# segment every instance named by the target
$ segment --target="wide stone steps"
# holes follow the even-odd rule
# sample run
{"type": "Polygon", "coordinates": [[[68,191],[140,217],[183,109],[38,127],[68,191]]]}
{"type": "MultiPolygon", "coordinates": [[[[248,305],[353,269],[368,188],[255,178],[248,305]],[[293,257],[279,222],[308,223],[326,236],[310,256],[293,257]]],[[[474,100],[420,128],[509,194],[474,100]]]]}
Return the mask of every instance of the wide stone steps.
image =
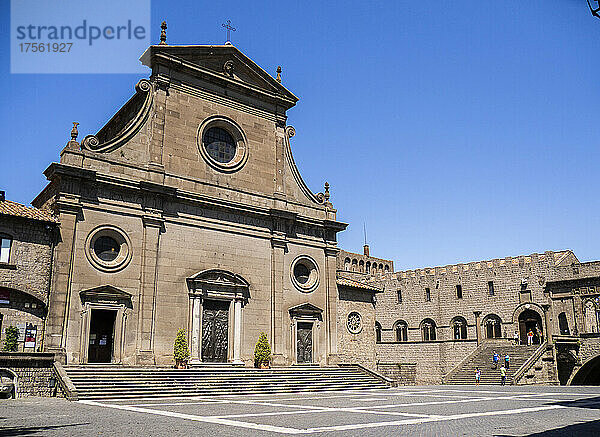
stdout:
{"type": "Polygon", "coordinates": [[[506,384],[512,384],[514,375],[517,371],[531,356],[539,347],[539,345],[528,346],[491,343],[487,345],[485,343],[478,348],[475,355],[469,360],[462,364],[461,368],[445,381],[446,384],[475,384],[475,371],[478,366],[481,371],[481,377],[480,384],[485,385],[496,385],[500,384],[501,378],[500,367],[503,362],[504,354],[508,353],[510,357],[510,366],[507,371],[506,384]],[[494,350],[501,356],[497,368],[493,370],[492,357],[494,350]]]}
{"type": "Polygon", "coordinates": [[[64,367],[68,377],[77,390],[79,399],[121,399],[167,397],[212,396],[230,394],[275,393],[316,391],[353,390],[380,388],[388,388],[387,384],[379,379],[354,367],[335,368],[301,367],[266,369],[262,370],[239,367],[216,368],[212,367],[181,370],[162,368],[127,368],[116,366],[105,367],[88,366],[64,367]]]}

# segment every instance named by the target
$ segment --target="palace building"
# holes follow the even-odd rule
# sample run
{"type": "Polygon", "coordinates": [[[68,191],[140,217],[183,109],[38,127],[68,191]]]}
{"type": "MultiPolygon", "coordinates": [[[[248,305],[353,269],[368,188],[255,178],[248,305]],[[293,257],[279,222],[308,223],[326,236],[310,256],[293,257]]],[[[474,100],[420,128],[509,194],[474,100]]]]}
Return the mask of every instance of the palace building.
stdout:
{"type": "Polygon", "coordinates": [[[600,292],[600,263],[580,263],[571,250],[408,271],[395,271],[392,261],[370,256],[368,245],[360,255],[338,249],[337,234],[348,226],[338,220],[326,181],[322,192],[314,193],[304,182],[292,157],[295,129],[287,123],[287,113],[299,99],[281,83],[280,69],[274,78],[233,45],[167,45],[164,40],[144,52],[140,61],[151,69],[150,77],[136,83],[131,97],[97,133],[79,140],[79,126],[74,122],[70,140],[60,152],[60,159],[44,171],[49,183],[28,207],[0,198],[0,323],[26,325],[37,334],[19,347],[52,352],[66,365],[100,363],[133,366],[172,366],[174,341],[179,328],[187,333],[192,363],[228,362],[253,366],[254,348],[261,332],[266,332],[273,354],[273,365],[314,364],[328,366],[351,362],[386,374],[404,383],[438,383],[452,381],[466,357],[476,358],[492,342],[506,348],[509,342],[526,343],[531,330],[534,344],[526,359],[529,367],[513,377],[521,383],[591,381],[587,376],[600,368],[599,300],[600,292]]]}

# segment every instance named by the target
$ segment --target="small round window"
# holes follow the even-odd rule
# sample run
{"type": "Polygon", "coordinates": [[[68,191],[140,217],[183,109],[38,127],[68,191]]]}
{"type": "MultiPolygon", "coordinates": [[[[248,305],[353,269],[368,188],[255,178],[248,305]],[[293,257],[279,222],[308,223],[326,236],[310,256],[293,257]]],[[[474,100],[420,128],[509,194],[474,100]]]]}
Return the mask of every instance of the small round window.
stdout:
{"type": "Polygon", "coordinates": [[[362,319],[359,313],[357,312],[352,312],[348,315],[347,320],[347,328],[350,333],[357,334],[361,332],[362,328],[362,319]]]}
{"type": "Polygon", "coordinates": [[[211,116],[204,120],[198,128],[197,139],[197,143],[200,154],[208,164],[216,170],[223,172],[234,172],[240,170],[248,160],[248,143],[245,134],[239,125],[234,121],[228,118],[221,116],[211,116]]]}
{"type": "Polygon", "coordinates": [[[233,138],[225,129],[218,127],[211,127],[204,132],[203,143],[209,155],[218,162],[225,164],[232,161],[236,152],[236,145],[233,138]]]}
{"type": "Polygon", "coordinates": [[[291,277],[292,281],[297,288],[304,292],[311,292],[318,286],[319,280],[319,274],[317,265],[312,258],[305,256],[297,257],[292,264],[291,273],[291,277]]]}
{"type": "Polygon", "coordinates": [[[126,234],[117,227],[107,225],[96,228],[89,235],[86,242],[85,251],[87,258],[94,267],[105,272],[114,272],[120,270],[126,266],[131,259],[132,254],[131,249],[131,244],[126,234]]]}

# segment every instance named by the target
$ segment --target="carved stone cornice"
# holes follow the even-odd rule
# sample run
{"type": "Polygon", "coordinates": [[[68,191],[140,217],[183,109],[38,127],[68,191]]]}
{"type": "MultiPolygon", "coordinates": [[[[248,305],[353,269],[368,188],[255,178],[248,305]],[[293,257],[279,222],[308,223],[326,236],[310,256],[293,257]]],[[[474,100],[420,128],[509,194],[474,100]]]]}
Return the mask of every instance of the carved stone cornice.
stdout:
{"type": "Polygon", "coordinates": [[[155,227],[160,229],[164,229],[164,225],[165,221],[163,217],[152,215],[144,215],[143,217],[142,215],[142,220],[144,227],[155,227]]]}

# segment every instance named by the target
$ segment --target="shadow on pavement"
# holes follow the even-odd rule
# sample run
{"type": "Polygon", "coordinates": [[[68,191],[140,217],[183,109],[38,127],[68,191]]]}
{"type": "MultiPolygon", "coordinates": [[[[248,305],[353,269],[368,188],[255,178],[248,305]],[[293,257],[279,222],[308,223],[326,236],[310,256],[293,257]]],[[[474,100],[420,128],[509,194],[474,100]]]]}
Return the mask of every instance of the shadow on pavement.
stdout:
{"type": "Polygon", "coordinates": [[[0,436],[4,437],[19,436],[25,436],[46,435],[46,432],[50,430],[63,428],[68,427],[72,427],[85,425],[89,425],[89,423],[79,423],[77,424],[54,425],[42,426],[22,427],[18,427],[0,428],[0,436]]]}
{"type": "Polygon", "coordinates": [[[559,405],[572,408],[583,408],[596,409],[600,409],[600,396],[596,396],[598,397],[587,398],[569,401],[569,400],[553,402],[551,405],[559,405]]]}
{"type": "MultiPolygon", "coordinates": [[[[576,424],[564,426],[564,427],[554,429],[528,435],[527,437],[571,437],[575,436],[580,437],[598,437],[600,434],[600,420],[595,420],[597,421],[584,422],[576,424]]],[[[495,437],[514,437],[509,435],[498,435],[495,437]]]]}

